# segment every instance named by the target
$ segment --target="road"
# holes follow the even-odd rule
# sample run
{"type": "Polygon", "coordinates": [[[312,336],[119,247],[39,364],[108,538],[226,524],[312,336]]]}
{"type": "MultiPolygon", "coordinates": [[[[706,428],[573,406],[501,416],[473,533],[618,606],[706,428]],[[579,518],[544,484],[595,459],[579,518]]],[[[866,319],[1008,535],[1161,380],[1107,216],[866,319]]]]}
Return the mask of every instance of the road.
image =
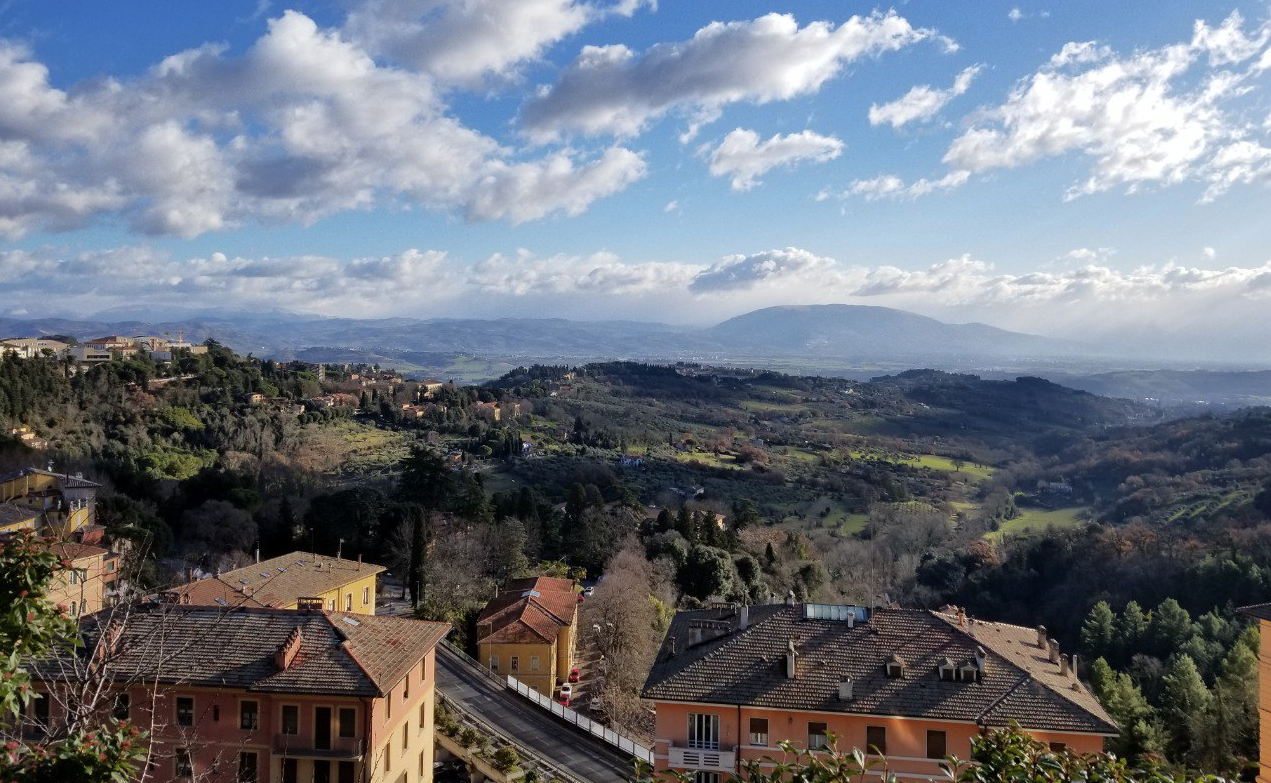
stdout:
{"type": "Polygon", "coordinates": [[[526,748],[535,752],[589,783],[625,783],[633,778],[632,758],[609,745],[579,730],[489,679],[449,649],[439,645],[436,658],[437,687],[448,698],[476,717],[501,730],[526,748]]]}

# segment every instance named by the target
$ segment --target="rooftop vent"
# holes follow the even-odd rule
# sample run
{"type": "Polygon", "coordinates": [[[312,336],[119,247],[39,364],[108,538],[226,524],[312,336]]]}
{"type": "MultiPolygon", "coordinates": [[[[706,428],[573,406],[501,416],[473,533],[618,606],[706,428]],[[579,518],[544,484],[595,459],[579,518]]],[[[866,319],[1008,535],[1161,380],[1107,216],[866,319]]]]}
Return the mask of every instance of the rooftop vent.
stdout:
{"type": "Polygon", "coordinates": [[[792,679],[796,678],[797,672],[797,656],[794,639],[788,642],[788,648],[785,657],[785,663],[786,675],[788,679],[792,679]]]}

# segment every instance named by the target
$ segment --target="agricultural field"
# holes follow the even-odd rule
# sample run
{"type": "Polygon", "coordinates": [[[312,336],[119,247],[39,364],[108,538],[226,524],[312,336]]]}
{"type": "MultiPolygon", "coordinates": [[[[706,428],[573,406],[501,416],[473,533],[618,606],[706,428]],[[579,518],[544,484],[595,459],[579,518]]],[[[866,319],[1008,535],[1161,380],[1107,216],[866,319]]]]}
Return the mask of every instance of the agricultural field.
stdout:
{"type": "Polygon", "coordinates": [[[1077,527],[1088,519],[1086,509],[1072,507],[1052,510],[1029,508],[1020,508],[1018,517],[1003,522],[996,531],[986,534],[986,538],[992,540],[1000,540],[1005,537],[1019,535],[1034,535],[1048,530],[1077,527]]]}

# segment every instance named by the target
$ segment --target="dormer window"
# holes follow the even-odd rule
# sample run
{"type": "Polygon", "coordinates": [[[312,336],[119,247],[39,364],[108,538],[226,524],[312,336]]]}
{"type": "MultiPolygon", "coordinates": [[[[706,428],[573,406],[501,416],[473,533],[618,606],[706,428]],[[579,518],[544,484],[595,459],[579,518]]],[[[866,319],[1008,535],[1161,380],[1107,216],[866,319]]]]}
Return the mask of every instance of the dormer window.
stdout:
{"type": "Polygon", "coordinates": [[[958,673],[958,669],[950,658],[947,657],[942,659],[937,668],[938,672],[938,678],[942,681],[956,681],[958,673]]]}
{"type": "Polygon", "coordinates": [[[960,670],[961,674],[961,679],[965,682],[975,682],[979,680],[979,667],[974,663],[968,662],[963,664],[960,670]]]}
{"type": "Polygon", "coordinates": [[[900,678],[904,676],[905,664],[903,660],[897,654],[892,654],[885,664],[885,673],[888,678],[900,678]]]}

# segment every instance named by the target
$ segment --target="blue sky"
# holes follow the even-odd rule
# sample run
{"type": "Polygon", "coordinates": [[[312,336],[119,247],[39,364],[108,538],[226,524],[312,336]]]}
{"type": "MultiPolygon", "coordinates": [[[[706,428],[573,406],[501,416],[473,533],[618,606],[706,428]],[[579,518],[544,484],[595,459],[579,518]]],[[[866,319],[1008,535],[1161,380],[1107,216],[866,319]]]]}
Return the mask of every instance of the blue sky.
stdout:
{"type": "Polygon", "coordinates": [[[913,2],[890,6],[839,2],[576,0],[353,0],[321,3],[215,2],[45,3],[11,0],[0,6],[0,288],[0,314],[80,313],[122,305],[279,307],[336,315],[561,315],[706,323],[766,304],[843,301],[900,306],[952,320],[974,320],[1050,334],[1251,329],[1265,338],[1271,278],[1271,99],[1271,33],[1266,2],[913,2]]]}

